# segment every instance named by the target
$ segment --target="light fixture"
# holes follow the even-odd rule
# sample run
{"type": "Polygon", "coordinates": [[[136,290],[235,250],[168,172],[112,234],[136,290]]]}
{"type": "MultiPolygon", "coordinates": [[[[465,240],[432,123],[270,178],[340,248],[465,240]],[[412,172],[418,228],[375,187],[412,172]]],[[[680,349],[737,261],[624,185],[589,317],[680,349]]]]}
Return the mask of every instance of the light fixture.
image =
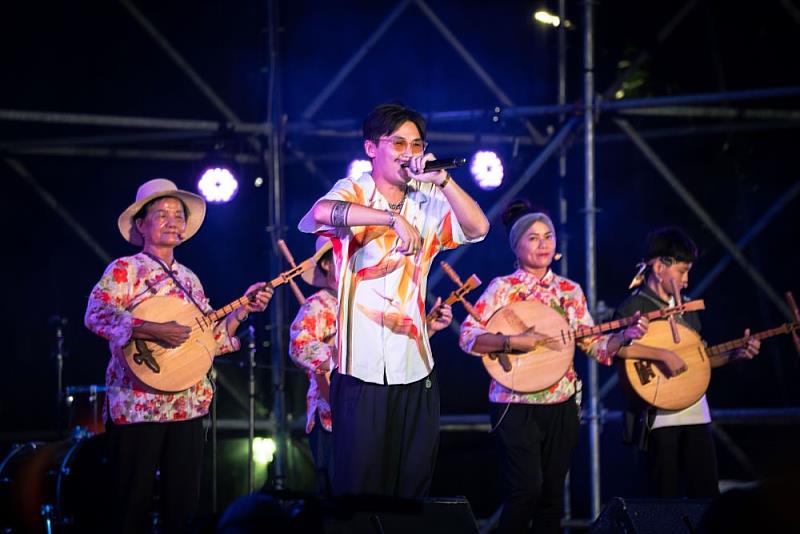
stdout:
{"type": "Polygon", "coordinates": [[[370,173],[372,170],[372,165],[370,160],[358,159],[352,160],[348,166],[347,175],[348,178],[356,178],[360,176],[365,173],[370,173]]]}
{"type": "Polygon", "coordinates": [[[274,440],[270,438],[255,437],[253,441],[253,459],[255,463],[266,466],[272,461],[277,448],[274,440]]]}
{"type": "MultiPolygon", "coordinates": [[[[551,13],[543,9],[535,11],[532,17],[534,21],[547,25],[558,27],[562,25],[562,21],[559,16],[551,13]]],[[[564,28],[568,29],[572,29],[573,25],[569,20],[565,19],[563,23],[564,28]]]]}
{"type": "Polygon", "coordinates": [[[551,25],[555,27],[559,26],[561,22],[559,16],[552,14],[545,10],[538,10],[533,14],[533,19],[541,23],[551,25]]]}
{"type": "Polygon", "coordinates": [[[222,203],[229,202],[236,194],[239,188],[238,181],[232,170],[226,166],[220,165],[212,165],[205,168],[202,172],[198,181],[198,189],[208,202],[213,203],[222,203]]]}
{"type": "Polygon", "coordinates": [[[500,186],[503,180],[504,172],[502,162],[495,152],[486,150],[482,150],[475,153],[471,161],[470,170],[474,180],[479,187],[485,190],[492,190],[500,186]]]}

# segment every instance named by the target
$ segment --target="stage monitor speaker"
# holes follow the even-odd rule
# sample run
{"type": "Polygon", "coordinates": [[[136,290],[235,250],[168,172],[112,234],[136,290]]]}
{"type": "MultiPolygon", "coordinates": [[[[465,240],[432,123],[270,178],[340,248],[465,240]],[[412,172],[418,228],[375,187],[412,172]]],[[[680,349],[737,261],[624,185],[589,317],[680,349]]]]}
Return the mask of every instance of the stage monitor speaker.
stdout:
{"type": "Polygon", "coordinates": [[[588,532],[594,534],[688,534],[695,533],[698,525],[710,502],[709,500],[669,499],[631,499],[615,497],[606,506],[588,532]]]}
{"type": "Polygon", "coordinates": [[[323,533],[328,534],[439,534],[443,533],[454,534],[477,534],[479,530],[467,498],[459,497],[451,498],[438,498],[421,501],[406,501],[394,503],[378,502],[368,500],[359,502],[350,507],[353,512],[336,518],[329,517],[325,519],[323,533]]]}

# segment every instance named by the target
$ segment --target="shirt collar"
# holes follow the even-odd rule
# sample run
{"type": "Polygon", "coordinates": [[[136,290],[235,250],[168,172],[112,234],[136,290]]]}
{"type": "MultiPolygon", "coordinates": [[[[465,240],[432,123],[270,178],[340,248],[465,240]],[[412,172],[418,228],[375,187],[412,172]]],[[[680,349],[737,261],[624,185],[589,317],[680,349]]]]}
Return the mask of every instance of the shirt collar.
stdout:
{"type": "Polygon", "coordinates": [[[516,272],[517,275],[528,283],[532,285],[539,286],[545,288],[549,287],[553,282],[555,278],[555,274],[552,269],[548,269],[546,273],[542,278],[538,278],[538,277],[520,268],[516,272]]]}
{"type": "MultiPolygon", "coordinates": [[[[406,199],[418,204],[422,204],[428,201],[428,199],[426,195],[422,193],[422,187],[424,184],[416,180],[411,179],[407,184],[406,199]]],[[[383,203],[389,204],[377,188],[374,179],[369,172],[364,172],[357,181],[367,181],[370,185],[372,191],[369,197],[373,201],[377,198],[383,199],[383,203]]]]}
{"type": "Polygon", "coordinates": [[[654,291],[646,284],[642,284],[636,292],[638,294],[643,294],[655,301],[662,304],[665,308],[669,306],[669,302],[665,301],[654,291]]]}

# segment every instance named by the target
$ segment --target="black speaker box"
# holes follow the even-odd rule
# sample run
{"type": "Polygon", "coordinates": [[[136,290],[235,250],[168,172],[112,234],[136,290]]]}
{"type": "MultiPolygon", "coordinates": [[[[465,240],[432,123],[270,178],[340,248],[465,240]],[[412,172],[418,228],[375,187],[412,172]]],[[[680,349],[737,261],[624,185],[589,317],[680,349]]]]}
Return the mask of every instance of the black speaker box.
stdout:
{"type": "Polygon", "coordinates": [[[631,499],[615,497],[604,508],[598,518],[588,531],[593,534],[689,534],[695,532],[705,511],[710,504],[710,500],[666,499],[631,499]]]}
{"type": "Polygon", "coordinates": [[[361,499],[351,501],[347,505],[340,507],[336,517],[329,516],[325,519],[323,533],[328,534],[373,534],[377,533],[392,534],[477,534],[479,530],[468,501],[462,497],[439,498],[417,501],[361,499]]]}
{"type": "Polygon", "coordinates": [[[217,525],[217,533],[222,534],[274,533],[289,534],[321,533],[328,534],[441,534],[478,534],[479,530],[468,501],[463,497],[439,498],[423,500],[416,500],[377,496],[350,496],[322,499],[314,495],[283,490],[267,490],[241,497],[233,502],[224,512],[217,525]]]}

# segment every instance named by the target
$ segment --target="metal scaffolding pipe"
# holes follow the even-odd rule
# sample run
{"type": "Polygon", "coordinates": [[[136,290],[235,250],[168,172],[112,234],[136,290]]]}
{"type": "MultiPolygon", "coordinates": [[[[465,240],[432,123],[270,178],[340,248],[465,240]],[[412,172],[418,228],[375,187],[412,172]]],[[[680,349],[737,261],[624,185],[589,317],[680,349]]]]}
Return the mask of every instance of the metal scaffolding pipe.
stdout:
{"type": "Polygon", "coordinates": [[[162,131],[142,133],[109,134],[105,135],[85,136],[53,138],[33,139],[4,143],[0,141],[0,151],[17,151],[41,148],[60,147],[93,146],[100,145],[104,146],[143,142],[148,143],[157,143],[167,141],[181,141],[207,138],[215,132],[202,132],[179,130],[181,131],[162,131]]]}
{"type": "MultiPolygon", "coordinates": [[[[110,148],[92,148],[64,147],[62,148],[41,148],[9,151],[10,153],[24,155],[101,158],[177,161],[196,161],[201,159],[206,155],[204,152],[192,151],[157,150],[110,148]]],[[[233,157],[236,162],[247,164],[254,164],[261,161],[253,155],[239,154],[233,157]]]]}
{"type": "Polygon", "coordinates": [[[32,188],[45,204],[49,206],[66,224],[78,237],[103,263],[104,267],[112,261],[111,257],[79,222],[73,218],[71,214],[59,203],[57,199],[36,180],[22,163],[15,159],[11,158],[3,158],[7,165],[28,185],[32,188]]]}
{"type": "Polygon", "coordinates": [[[329,82],[319,93],[316,97],[306,108],[301,115],[305,120],[309,120],[318,112],[321,107],[376,43],[386,32],[407,7],[411,0],[404,0],[399,2],[370,36],[366,39],[362,45],[329,82]]]}
{"type": "Polygon", "coordinates": [[[0,109],[0,120],[18,122],[33,122],[51,124],[60,124],[111,127],[177,130],[218,131],[220,127],[220,121],[141,117],[95,114],[40,111],[26,110],[0,109]]]}
{"type": "MultiPolygon", "coordinates": [[[[269,178],[270,200],[269,210],[270,234],[273,250],[278,251],[277,241],[282,238],[285,226],[284,216],[284,189],[282,160],[283,134],[280,130],[283,114],[280,78],[281,60],[277,41],[278,31],[278,0],[268,0],[268,51],[270,59],[270,70],[267,99],[267,117],[275,126],[271,132],[269,142],[269,157],[264,160],[269,178]]],[[[285,483],[288,442],[287,421],[285,409],[285,386],[284,357],[287,353],[284,340],[285,304],[285,291],[277,291],[270,302],[272,342],[270,346],[272,363],[271,376],[273,391],[272,417],[275,422],[275,430],[276,451],[273,461],[274,476],[273,485],[274,489],[282,489],[285,483]]],[[[282,267],[282,255],[277,253],[272,255],[273,272],[280,272],[282,267]]]]}
{"type": "Polygon", "coordinates": [[[120,0],[121,4],[143,29],[178,67],[183,72],[188,76],[191,81],[213,105],[217,109],[221,112],[226,119],[234,123],[239,123],[238,118],[231,108],[222,100],[210,86],[190,65],[177,50],[139,10],[130,0],[120,0]]]}
{"type": "Polygon", "coordinates": [[[599,107],[600,111],[606,111],[639,108],[650,108],[735,101],[778,98],[783,97],[795,97],[800,96],[800,87],[796,86],[783,87],[732,91],[669,96],[653,97],[636,99],[610,100],[600,103],[599,107]]]}
{"type": "MultiPolygon", "coordinates": [[[[417,5],[461,57],[486,86],[498,99],[503,106],[513,106],[514,104],[509,97],[466,49],[463,45],[433,11],[424,0],[416,0],[417,5]]],[[[534,142],[539,145],[543,145],[547,143],[547,137],[542,134],[527,120],[523,120],[523,124],[534,142]]]]}
{"type": "Polygon", "coordinates": [[[789,320],[793,320],[793,315],[781,298],[753,265],[748,261],[737,247],[688,190],[683,185],[677,177],[658,156],[646,142],[627,121],[620,119],[615,119],[615,123],[627,134],[634,144],[667,182],[706,226],[737,262],[745,272],[768,297],[773,303],[789,320]]]}
{"type": "Polygon", "coordinates": [[[667,106],[665,107],[652,108],[626,109],[620,110],[620,114],[628,116],[640,116],[666,118],[704,118],[729,120],[734,119],[782,121],[800,121],[800,111],[788,109],[768,109],[746,108],[714,107],[686,106],[667,106]]]}
{"type": "MultiPolygon", "coordinates": [[[[221,125],[219,121],[142,117],[4,109],[0,109],[0,120],[22,122],[32,122],[128,128],[142,128],[176,130],[196,130],[210,132],[218,131],[221,125]]],[[[722,102],[800,96],[800,87],[787,87],[656,97],[610,101],[602,101],[596,104],[598,111],[608,111],[632,109],[655,109],[663,107],[722,102]]],[[[441,111],[427,112],[426,118],[437,123],[467,121],[498,115],[503,118],[582,113],[584,106],[577,104],[561,105],[555,104],[542,106],[506,106],[498,112],[488,109],[441,111]]],[[[344,127],[352,137],[361,136],[357,119],[346,119],[334,119],[314,122],[298,121],[287,124],[285,129],[292,133],[326,135],[340,135],[344,127]]],[[[223,127],[239,132],[257,134],[269,134],[270,123],[241,122],[237,119],[223,127]]],[[[510,139],[516,139],[520,136],[501,136],[510,139]]],[[[787,110],[794,117],[797,110],[787,110]]],[[[476,134],[470,134],[474,140],[476,134]]],[[[760,110],[751,110],[755,113],[760,110]]]]}
{"type": "MultiPolygon", "coordinates": [[[[737,249],[742,249],[767,226],[768,223],[779,213],[800,193],[800,180],[798,180],[776,201],[772,205],[736,244],[737,249]]],[[[716,278],[730,263],[732,258],[730,254],[726,254],[706,275],[689,294],[694,298],[699,298],[707,288],[716,278]]]]}
{"type": "MultiPolygon", "coordinates": [[[[798,181],[774,203],[767,211],[736,244],[737,248],[742,249],[765,228],[768,223],[800,192],[800,181],[798,181]]],[[[695,288],[688,293],[693,298],[699,298],[713,281],[724,269],[731,262],[731,255],[727,254],[712,268],[695,288]]],[[[604,399],[618,383],[618,376],[616,373],[611,375],[607,381],[603,384],[599,391],[599,398],[604,399]]]]}
{"type": "MultiPolygon", "coordinates": [[[[583,80],[583,100],[586,106],[583,112],[584,140],[585,188],[584,195],[586,274],[585,292],[590,312],[594,315],[597,302],[596,267],[596,217],[595,194],[595,130],[594,103],[595,99],[594,66],[593,0],[587,0],[582,3],[584,7],[583,32],[584,39],[583,54],[584,75],[583,80]]],[[[600,427],[598,385],[599,378],[596,360],[590,359],[588,363],[588,405],[590,468],[591,518],[599,516],[601,503],[600,484],[600,427]]]]}
{"type": "Polygon", "coordinates": [[[719,444],[725,448],[753,479],[757,479],[761,478],[760,474],[748,457],[746,453],[739,447],[727,432],[718,424],[712,420],[711,429],[719,444]]]}
{"type": "MultiPolygon", "coordinates": [[[[523,189],[564,142],[570,133],[578,125],[578,117],[573,117],[564,124],[559,131],[536,157],[516,181],[506,192],[486,213],[488,219],[491,223],[497,218],[509,202],[523,189]]],[[[468,247],[460,247],[448,255],[448,263],[452,266],[459,260],[468,249],[468,247]]],[[[428,288],[433,288],[444,275],[442,270],[438,270],[429,277],[428,288]]]]}
{"type": "MultiPolygon", "coordinates": [[[[559,248],[561,255],[559,262],[559,268],[561,276],[568,277],[569,255],[569,243],[570,237],[567,231],[568,214],[567,203],[567,147],[561,145],[559,152],[559,176],[558,199],[558,240],[561,244],[559,248]]],[[[558,30],[558,93],[557,97],[559,106],[565,106],[567,98],[567,65],[566,24],[560,24],[558,30]]],[[[559,0],[558,7],[559,20],[567,21],[566,6],[566,0],[559,0]]],[[[566,119],[566,115],[562,113],[559,117],[559,124],[563,124],[566,119]]]]}

